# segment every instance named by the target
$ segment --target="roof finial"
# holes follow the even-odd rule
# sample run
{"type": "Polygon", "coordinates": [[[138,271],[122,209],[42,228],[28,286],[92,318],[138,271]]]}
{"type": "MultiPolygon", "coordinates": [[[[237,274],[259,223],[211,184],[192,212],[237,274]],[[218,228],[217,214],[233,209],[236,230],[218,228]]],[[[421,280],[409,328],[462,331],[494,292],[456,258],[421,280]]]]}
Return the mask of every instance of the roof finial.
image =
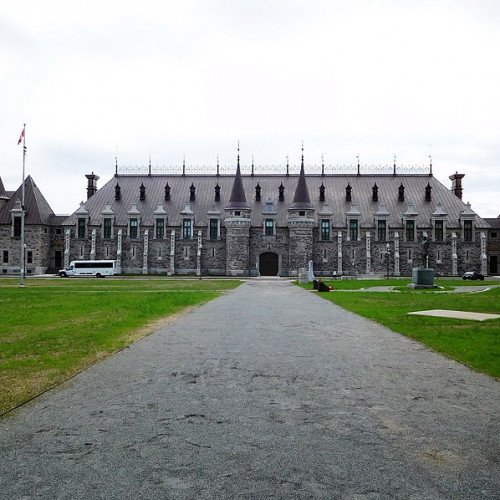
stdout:
{"type": "Polygon", "coordinates": [[[394,177],[396,174],[396,154],[394,154],[394,157],[393,172],[394,177]]]}
{"type": "Polygon", "coordinates": [[[239,168],[240,164],[240,146],[239,141],[238,139],[237,146],[237,165],[239,168]]]}
{"type": "Polygon", "coordinates": [[[304,144],[302,139],[302,143],[301,152],[302,150],[301,166],[303,169],[304,165],[304,144]]]}
{"type": "Polygon", "coordinates": [[[289,176],[289,156],[287,153],[286,160],[287,160],[286,165],[286,176],[289,176]]]}
{"type": "Polygon", "coordinates": [[[151,176],[151,155],[149,155],[149,167],[148,176],[151,176]]]}
{"type": "Polygon", "coordinates": [[[183,155],[183,168],[182,175],[185,176],[185,155],[183,155]]]}
{"type": "Polygon", "coordinates": [[[324,164],[324,156],[322,153],[322,168],[321,175],[323,176],[325,175],[324,164]]]}
{"type": "Polygon", "coordinates": [[[251,175],[253,178],[254,174],[254,156],[252,153],[252,158],[251,171],[251,175]]]}
{"type": "Polygon", "coordinates": [[[429,145],[430,149],[430,152],[429,157],[430,165],[429,176],[433,176],[432,167],[432,144],[429,145]]]}
{"type": "Polygon", "coordinates": [[[119,176],[118,175],[118,165],[117,156],[115,156],[115,177],[119,176]]]}
{"type": "Polygon", "coordinates": [[[216,175],[218,176],[220,175],[219,168],[219,155],[217,155],[217,168],[216,175]]]}
{"type": "Polygon", "coordinates": [[[356,156],[357,160],[357,175],[360,176],[360,158],[359,154],[356,156]]]}

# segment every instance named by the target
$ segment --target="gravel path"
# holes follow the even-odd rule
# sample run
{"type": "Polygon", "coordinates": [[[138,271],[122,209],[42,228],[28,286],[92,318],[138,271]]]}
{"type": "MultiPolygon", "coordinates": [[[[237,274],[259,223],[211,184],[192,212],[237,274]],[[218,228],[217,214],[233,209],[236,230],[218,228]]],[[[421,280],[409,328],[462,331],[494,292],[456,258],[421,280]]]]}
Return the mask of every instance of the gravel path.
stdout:
{"type": "Polygon", "coordinates": [[[29,404],[17,414],[0,422],[0,498],[88,499],[163,498],[173,499],[274,498],[309,499],[448,498],[452,499],[499,498],[500,486],[498,409],[500,393],[498,381],[476,373],[378,325],[343,310],[318,296],[285,282],[254,280],[199,308],[29,404]]]}

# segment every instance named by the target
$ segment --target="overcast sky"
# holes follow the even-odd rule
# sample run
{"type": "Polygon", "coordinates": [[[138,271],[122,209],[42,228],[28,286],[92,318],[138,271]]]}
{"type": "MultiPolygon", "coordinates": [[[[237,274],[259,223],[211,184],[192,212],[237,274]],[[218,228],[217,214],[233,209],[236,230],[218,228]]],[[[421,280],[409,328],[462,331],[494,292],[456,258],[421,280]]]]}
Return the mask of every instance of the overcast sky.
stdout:
{"type": "Polygon", "coordinates": [[[427,165],[432,154],[434,175],[447,187],[452,186],[448,176],[457,171],[464,174],[464,198],[481,217],[496,217],[500,212],[500,2],[496,0],[329,0],[260,0],[152,1],[104,0],[79,2],[36,0],[3,3],[0,14],[0,175],[7,190],[18,189],[22,174],[22,147],[16,145],[22,126],[26,122],[27,174],[31,175],[57,214],[70,214],[86,196],[86,174],[93,171],[100,176],[100,187],[114,174],[115,155],[120,165],[147,165],[150,157],[153,165],[180,165],[185,154],[187,166],[208,164],[214,169],[219,154],[221,165],[235,165],[237,140],[241,141],[241,163],[249,165],[254,155],[256,165],[277,164],[298,163],[303,139],[306,165],[320,164],[322,154],[326,165],[354,164],[358,154],[362,165],[392,165],[395,154],[399,165],[427,165]]]}

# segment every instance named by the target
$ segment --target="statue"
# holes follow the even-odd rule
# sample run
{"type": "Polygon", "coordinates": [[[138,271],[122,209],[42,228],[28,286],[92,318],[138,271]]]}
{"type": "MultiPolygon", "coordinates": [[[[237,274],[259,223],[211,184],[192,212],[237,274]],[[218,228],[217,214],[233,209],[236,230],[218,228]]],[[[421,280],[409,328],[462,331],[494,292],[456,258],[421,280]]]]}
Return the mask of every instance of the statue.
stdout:
{"type": "Polygon", "coordinates": [[[422,257],[423,267],[428,268],[428,264],[429,250],[430,243],[426,235],[425,237],[424,235],[422,243],[421,241],[422,253],[422,257]]]}

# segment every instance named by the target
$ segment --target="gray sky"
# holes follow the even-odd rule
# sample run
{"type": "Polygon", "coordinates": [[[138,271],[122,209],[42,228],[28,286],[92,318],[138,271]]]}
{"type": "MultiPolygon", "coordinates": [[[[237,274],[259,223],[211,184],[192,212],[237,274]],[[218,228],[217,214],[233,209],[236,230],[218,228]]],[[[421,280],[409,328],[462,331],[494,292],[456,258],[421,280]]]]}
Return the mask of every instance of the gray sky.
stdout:
{"type": "Polygon", "coordinates": [[[457,171],[464,173],[464,200],[482,217],[496,217],[500,212],[500,62],[500,3],[496,0],[344,0],[270,0],[152,1],[105,0],[78,2],[33,0],[3,4],[0,13],[0,175],[8,191],[21,185],[22,148],[16,144],[24,121],[27,125],[27,174],[31,174],[56,213],[72,213],[86,196],[86,172],[100,175],[100,187],[114,174],[115,155],[120,165],[148,165],[150,154],[154,165],[180,165],[185,154],[187,165],[215,165],[218,154],[222,165],[235,165],[237,140],[241,145],[241,162],[249,165],[253,154],[257,165],[277,164],[298,163],[303,139],[307,165],[320,164],[322,154],[327,165],[355,164],[358,154],[362,165],[392,165],[395,154],[399,165],[425,165],[432,153],[434,175],[449,188],[448,176],[457,171]]]}

